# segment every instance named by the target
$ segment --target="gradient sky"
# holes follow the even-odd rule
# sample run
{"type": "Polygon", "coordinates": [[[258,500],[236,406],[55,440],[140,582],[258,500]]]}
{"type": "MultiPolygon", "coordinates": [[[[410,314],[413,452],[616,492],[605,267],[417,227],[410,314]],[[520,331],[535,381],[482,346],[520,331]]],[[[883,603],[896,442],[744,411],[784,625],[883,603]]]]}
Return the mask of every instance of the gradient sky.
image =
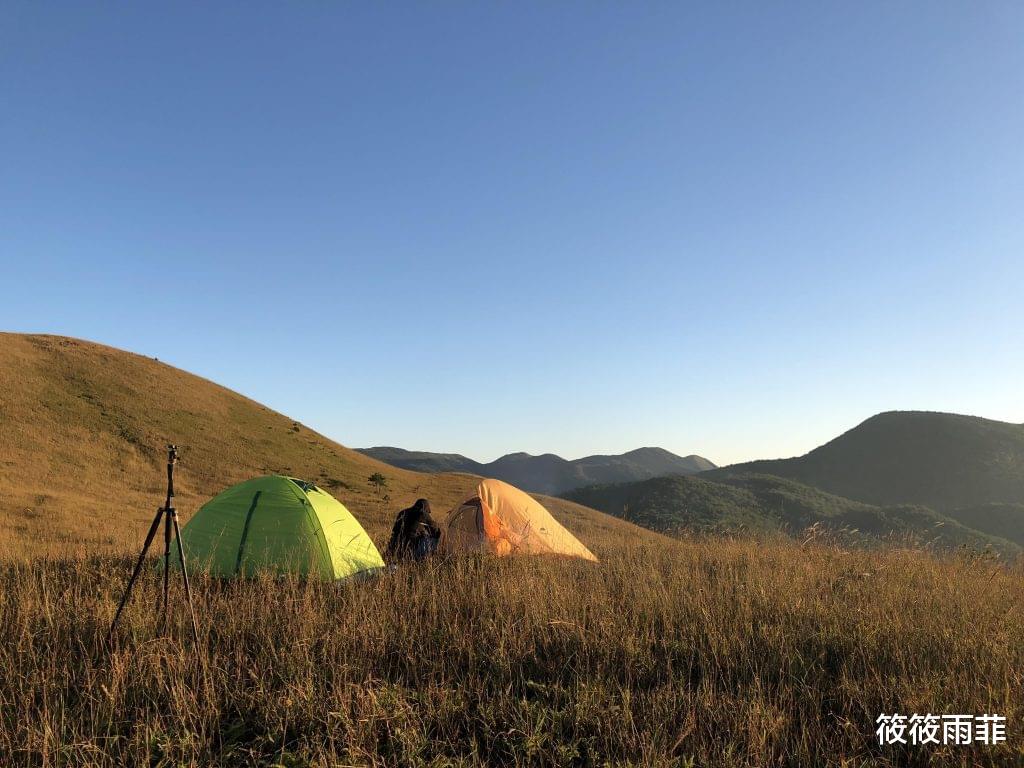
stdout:
{"type": "Polygon", "coordinates": [[[1024,5],[1017,3],[205,3],[40,3],[4,3],[0,24],[0,329],[73,335],[151,355],[240,391],[348,445],[457,451],[485,461],[515,449],[575,456],[655,445],[724,462],[803,453],[880,410],[945,410],[1024,422],[1024,5]]]}

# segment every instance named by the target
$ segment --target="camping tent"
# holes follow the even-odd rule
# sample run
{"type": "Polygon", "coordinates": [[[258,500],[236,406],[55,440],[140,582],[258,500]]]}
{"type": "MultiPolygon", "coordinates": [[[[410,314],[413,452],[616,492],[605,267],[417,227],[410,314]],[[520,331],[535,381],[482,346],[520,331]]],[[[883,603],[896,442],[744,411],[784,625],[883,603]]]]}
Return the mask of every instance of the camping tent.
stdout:
{"type": "Polygon", "coordinates": [[[503,555],[518,553],[529,554],[557,554],[573,556],[595,561],[596,557],[568,531],[536,500],[521,490],[499,480],[485,479],[479,483],[474,493],[448,514],[445,526],[445,546],[448,551],[468,551],[481,550],[503,555]]]}
{"type": "Polygon", "coordinates": [[[182,542],[188,567],[224,577],[244,577],[264,573],[309,576],[331,581],[384,567],[381,555],[360,524],[339,501],[313,484],[292,478],[274,475],[255,478],[230,487],[206,503],[182,529],[182,542]]]}

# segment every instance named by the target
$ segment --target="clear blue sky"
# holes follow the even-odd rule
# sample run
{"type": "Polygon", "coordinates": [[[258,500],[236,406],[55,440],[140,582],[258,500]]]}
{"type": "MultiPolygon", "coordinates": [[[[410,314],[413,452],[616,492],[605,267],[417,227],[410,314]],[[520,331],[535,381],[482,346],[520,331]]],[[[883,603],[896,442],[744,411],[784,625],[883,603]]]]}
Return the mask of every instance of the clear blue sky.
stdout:
{"type": "Polygon", "coordinates": [[[348,445],[457,451],[485,461],[513,449],[575,456],[655,445],[721,462],[802,453],[880,410],[920,408],[1024,421],[1024,9],[1020,3],[220,3],[82,3],[5,3],[0,16],[0,328],[78,336],[151,355],[239,390],[348,445]]]}

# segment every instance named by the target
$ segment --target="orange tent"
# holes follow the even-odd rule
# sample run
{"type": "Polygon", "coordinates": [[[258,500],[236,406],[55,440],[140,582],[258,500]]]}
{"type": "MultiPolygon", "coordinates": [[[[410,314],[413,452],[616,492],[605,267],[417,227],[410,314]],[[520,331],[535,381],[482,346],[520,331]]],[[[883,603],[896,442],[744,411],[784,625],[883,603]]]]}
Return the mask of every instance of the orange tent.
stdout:
{"type": "Polygon", "coordinates": [[[594,562],[598,559],[567,530],[536,500],[521,490],[499,480],[485,479],[479,483],[473,495],[449,512],[445,526],[445,547],[450,551],[487,551],[500,556],[512,554],[557,554],[580,557],[594,562]]]}

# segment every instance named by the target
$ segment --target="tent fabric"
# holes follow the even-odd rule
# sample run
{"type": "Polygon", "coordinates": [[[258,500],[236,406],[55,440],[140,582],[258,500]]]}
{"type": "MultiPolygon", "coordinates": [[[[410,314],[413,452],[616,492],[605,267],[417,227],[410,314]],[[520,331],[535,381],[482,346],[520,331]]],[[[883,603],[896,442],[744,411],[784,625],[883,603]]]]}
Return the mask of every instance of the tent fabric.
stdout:
{"type": "Polygon", "coordinates": [[[531,496],[509,484],[493,479],[484,479],[476,488],[474,494],[451,510],[446,520],[444,546],[449,551],[487,551],[500,556],[515,554],[554,554],[574,556],[593,561],[598,560],[582,543],[559,523],[555,519],[548,510],[531,496]]]}
{"type": "Polygon", "coordinates": [[[205,504],[181,530],[182,544],[189,567],[223,577],[250,577],[262,573],[279,575],[290,574],[327,580],[336,580],[384,567],[380,553],[360,524],[342,503],[316,486],[290,477],[271,475],[252,479],[228,488],[205,504]]]}

